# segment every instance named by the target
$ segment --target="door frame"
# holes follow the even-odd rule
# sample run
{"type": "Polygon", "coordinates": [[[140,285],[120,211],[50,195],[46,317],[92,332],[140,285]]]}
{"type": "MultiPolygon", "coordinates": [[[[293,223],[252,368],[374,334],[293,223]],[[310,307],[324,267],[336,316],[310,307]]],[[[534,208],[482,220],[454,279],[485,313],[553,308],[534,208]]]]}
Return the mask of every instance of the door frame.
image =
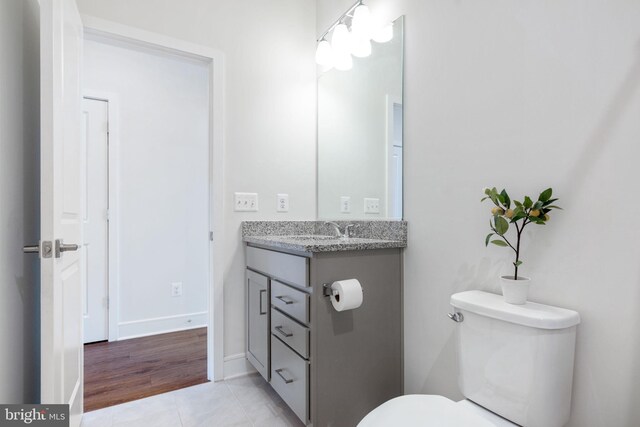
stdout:
{"type": "MultiPolygon", "coordinates": [[[[219,50],[113,22],[91,16],[81,15],[85,35],[120,41],[201,61],[209,65],[209,217],[211,237],[209,244],[208,326],[207,335],[207,374],[209,381],[223,381],[224,345],[224,308],[223,268],[224,262],[222,247],[224,243],[224,170],[224,54],[219,50]]],[[[110,128],[110,159],[117,147],[117,128],[110,128]]],[[[109,335],[111,340],[112,330],[117,330],[117,318],[112,319],[110,303],[109,322],[109,335]]],[[[109,269],[109,292],[112,299],[112,276],[115,281],[117,270],[112,272],[111,261],[109,269]]],[[[110,243],[109,254],[110,259],[115,260],[112,256],[111,242],[113,223],[111,221],[109,232],[110,243]]],[[[111,118],[111,109],[117,116],[117,110],[110,97],[109,121],[111,118]]],[[[109,184],[115,174],[110,170],[109,184]]],[[[88,96],[88,91],[82,95],[88,96]]],[[[110,210],[112,200],[110,195],[110,210]]]]}

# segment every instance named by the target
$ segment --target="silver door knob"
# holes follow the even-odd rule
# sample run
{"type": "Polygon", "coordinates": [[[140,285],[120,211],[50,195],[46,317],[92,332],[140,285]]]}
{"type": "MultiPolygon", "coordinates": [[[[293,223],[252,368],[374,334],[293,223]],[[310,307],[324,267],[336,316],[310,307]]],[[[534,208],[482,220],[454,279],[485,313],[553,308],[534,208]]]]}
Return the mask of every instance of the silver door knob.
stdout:
{"type": "Polygon", "coordinates": [[[62,252],[75,251],[79,249],[79,245],[75,244],[67,244],[63,243],[63,240],[59,239],[55,241],[55,254],[56,258],[59,258],[62,252]]]}
{"type": "Polygon", "coordinates": [[[40,249],[40,245],[38,244],[34,245],[28,245],[23,247],[23,252],[26,253],[39,253],[40,249]]]}

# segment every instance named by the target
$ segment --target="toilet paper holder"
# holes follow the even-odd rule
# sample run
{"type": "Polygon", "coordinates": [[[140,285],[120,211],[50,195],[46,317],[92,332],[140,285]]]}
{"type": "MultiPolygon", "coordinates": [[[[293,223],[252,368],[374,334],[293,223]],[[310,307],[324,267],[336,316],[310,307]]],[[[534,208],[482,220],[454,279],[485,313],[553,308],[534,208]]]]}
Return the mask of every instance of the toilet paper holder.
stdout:
{"type": "Polygon", "coordinates": [[[325,297],[329,297],[331,296],[333,291],[332,288],[332,284],[334,283],[325,283],[321,286],[323,286],[323,296],[325,297]]]}
{"type": "MultiPolygon", "coordinates": [[[[321,286],[323,286],[323,296],[325,297],[329,297],[333,294],[333,290],[332,288],[333,282],[329,283],[325,283],[321,286]]],[[[364,294],[364,289],[362,291],[364,294]]]]}

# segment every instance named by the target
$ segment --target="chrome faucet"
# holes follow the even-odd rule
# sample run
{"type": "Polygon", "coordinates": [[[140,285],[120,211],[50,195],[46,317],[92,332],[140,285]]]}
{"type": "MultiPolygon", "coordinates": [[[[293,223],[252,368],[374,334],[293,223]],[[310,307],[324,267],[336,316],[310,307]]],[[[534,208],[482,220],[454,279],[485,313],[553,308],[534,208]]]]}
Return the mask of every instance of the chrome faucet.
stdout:
{"type": "Polygon", "coordinates": [[[325,225],[330,225],[334,227],[336,233],[336,237],[339,237],[343,239],[346,239],[351,237],[351,228],[354,227],[354,224],[349,224],[345,225],[344,230],[343,232],[340,227],[336,222],[330,221],[325,221],[325,225]]]}

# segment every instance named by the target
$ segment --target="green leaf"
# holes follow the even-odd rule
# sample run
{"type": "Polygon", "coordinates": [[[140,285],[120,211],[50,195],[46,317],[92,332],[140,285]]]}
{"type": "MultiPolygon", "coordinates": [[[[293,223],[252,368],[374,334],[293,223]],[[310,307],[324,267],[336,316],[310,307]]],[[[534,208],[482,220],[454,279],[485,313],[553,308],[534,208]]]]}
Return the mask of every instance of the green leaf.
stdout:
{"type": "Polygon", "coordinates": [[[491,243],[501,247],[506,247],[508,246],[507,243],[501,240],[492,240],[491,243]]]}
{"type": "Polygon", "coordinates": [[[522,219],[526,217],[527,216],[526,213],[521,211],[513,216],[511,219],[511,223],[513,223],[522,219]]]}
{"type": "Polygon", "coordinates": [[[552,205],[551,206],[547,206],[547,209],[557,209],[562,210],[564,209],[558,206],[552,205]]]}
{"type": "Polygon", "coordinates": [[[537,201],[533,206],[534,211],[536,209],[541,209],[542,207],[542,203],[541,201],[537,201]]]}
{"type": "Polygon", "coordinates": [[[511,206],[511,202],[510,198],[507,193],[505,189],[503,189],[500,194],[502,197],[504,201],[503,204],[508,208],[512,207],[511,206]]]}
{"type": "Polygon", "coordinates": [[[552,188],[548,188],[539,195],[539,199],[538,200],[543,202],[547,201],[551,198],[552,194],[552,188]]]}
{"type": "Polygon", "coordinates": [[[516,207],[521,208],[523,207],[522,203],[518,201],[514,200],[513,202],[516,207]]]}
{"type": "Polygon", "coordinates": [[[497,196],[498,200],[501,204],[506,206],[506,200],[502,194],[498,194],[497,196]]]}
{"type": "Polygon", "coordinates": [[[533,205],[533,201],[531,200],[529,196],[525,196],[524,202],[523,205],[526,209],[530,209],[533,205]]]}
{"type": "Polygon", "coordinates": [[[487,197],[483,197],[481,200],[481,202],[482,202],[490,197],[488,197],[487,195],[487,197]]]}
{"type": "Polygon", "coordinates": [[[543,206],[546,206],[560,199],[556,198],[555,198],[553,199],[548,200],[543,203],[543,206]]]}
{"type": "Polygon", "coordinates": [[[488,234],[485,240],[485,246],[488,246],[490,238],[496,233],[491,233],[489,234],[488,234]]]}
{"type": "Polygon", "coordinates": [[[518,267],[524,262],[522,261],[518,261],[513,263],[514,265],[514,266],[518,267]]]}
{"type": "Polygon", "coordinates": [[[488,195],[486,196],[490,195],[491,191],[491,189],[487,188],[484,190],[484,194],[488,195]]]}
{"type": "Polygon", "coordinates": [[[507,231],[509,227],[509,225],[505,218],[504,218],[500,216],[496,216],[495,218],[494,216],[495,228],[496,232],[500,235],[504,235],[507,231]]]}

